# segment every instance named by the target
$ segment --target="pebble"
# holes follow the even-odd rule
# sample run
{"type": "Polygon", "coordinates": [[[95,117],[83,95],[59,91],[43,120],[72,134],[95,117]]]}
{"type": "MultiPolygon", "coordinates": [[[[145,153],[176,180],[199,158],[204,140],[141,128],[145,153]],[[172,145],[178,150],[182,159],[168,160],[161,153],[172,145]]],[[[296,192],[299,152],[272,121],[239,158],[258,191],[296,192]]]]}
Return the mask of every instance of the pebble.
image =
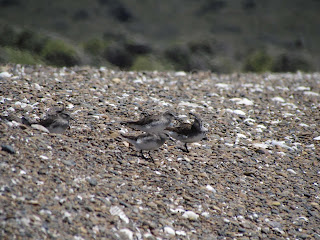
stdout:
{"type": "Polygon", "coordinates": [[[170,227],[166,226],[165,228],[164,226],[164,231],[165,233],[173,236],[177,234],[176,233],[174,229],[170,227]]]}
{"type": "Polygon", "coordinates": [[[119,230],[121,238],[121,239],[126,240],[133,240],[133,232],[130,230],[126,228],[122,229],[119,230]]]}
{"type": "Polygon", "coordinates": [[[15,154],[16,152],[12,146],[8,145],[4,145],[6,144],[2,145],[1,146],[2,151],[3,151],[7,152],[11,154],[15,154]]]}
{"type": "MultiPolygon", "coordinates": [[[[320,184],[316,181],[319,177],[318,135],[319,101],[318,95],[306,92],[320,93],[320,73],[218,74],[207,72],[185,73],[178,77],[175,72],[129,72],[112,70],[106,67],[99,69],[88,67],[60,68],[18,65],[5,67],[8,77],[2,84],[0,119],[0,139],[2,144],[14,147],[15,155],[0,150],[1,202],[6,208],[0,208],[0,225],[5,227],[6,238],[23,239],[27,238],[42,239],[44,235],[57,239],[205,239],[293,239],[298,238],[317,239],[314,229],[318,228],[319,210],[318,195],[320,184]],[[190,153],[181,152],[175,141],[169,140],[159,150],[149,152],[155,161],[144,161],[133,147],[123,143],[119,136],[122,127],[120,122],[131,118],[137,119],[141,112],[156,113],[170,109],[175,111],[186,121],[193,122],[190,111],[198,113],[208,131],[207,140],[190,145],[190,153]],[[35,119],[44,115],[47,110],[60,103],[64,104],[76,120],[71,122],[70,128],[62,135],[47,134],[45,129],[21,128],[18,119],[23,116],[35,119]]],[[[126,134],[141,134],[128,128],[126,134]]]]}
{"type": "Polygon", "coordinates": [[[62,160],[62,164],[63,163],[68,166],[75,166],[76,164],[76,162],[72,160],[62,160]]]}
{"type": "Polygon", "coordinates": [[[187,211],[181,216],[184,218],[194,221],[198,220],[199,216],[199,215],[192,211],[187,211]]]}
{"type": "Polygon", "coordinates": [[[13,75],[7,72],[1,72],[0,75],[0,79],[1,79],[9,78],[13,75]]]}
{"type": "Polygon", "coordinates": [[[87,180],[91,186],[96,186],[98,183],[96,178],[91,177],[87,179],[87,180]]]}

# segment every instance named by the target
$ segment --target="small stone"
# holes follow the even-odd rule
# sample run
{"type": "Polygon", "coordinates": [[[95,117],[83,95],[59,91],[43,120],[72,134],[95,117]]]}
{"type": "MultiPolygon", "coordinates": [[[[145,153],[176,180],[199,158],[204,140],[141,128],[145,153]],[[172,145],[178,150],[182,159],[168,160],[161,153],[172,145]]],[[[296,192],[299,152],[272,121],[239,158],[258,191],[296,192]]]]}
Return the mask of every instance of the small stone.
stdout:
{"type": "Polygon", "coordinates": [[[206,189],[209,191],[214,192],[212,193],[216,193],[216,190],[210,185],[206,185],[206,189]]]}
{"type": "Polygon", "coordinates": [[[113,78],[112,81],[117,84],[121,82],[121,79],[119,78],[113,78]]]}
{"type": "Polygon", "coordinates": [[[71,160],[62,160],[62,163],[68,166],[75,166],[76,164],[76,162],[71,160]]]}
{"type": "Polygon", "coordinates": [[[174,236],[175,234],[175,230],[172,228],[168,226],[167,226],[165,227],[164,228],[164,232],[167,234],[174,236]]]}
{"type": "Polygon", "coordinates": [[[282,204],[280,202],[276,201],[273,201],[269,202],[269,205],[275,206],[279,206],[282,204]]]}
{"type": "Polygon", "coordinates": [[[319,204],[315,202],[311,202],[310,205],[316,208],[319,208],[319,204]]]}
{"type": "Polygon", "coordinates": [[[96,178],[88,178],[87,180],[91,186],[96,186],[98,183],[96,178]]]}
{"type": "Polygon", "coordinates": [[[128,240],[133,240],[133,232],[130,230],[126,228],[122,229],[118,232],[120,232],[121,239],[128,240]]]}
{"type": "Polygon", "coordinates": [[[195,213],[192,211],[186,211],[182,216],[182,217],[190,220],[195,221],[199,218],[199,215],[195,213]]]}
{"type": "Polygon", "coordinates": [[[47,175],[48,171],[46,170],[48,169],[42,168],[38,170],[38,174],[41,175],[47,175]]]}
{"type": "Polygon", "coordinates": [[[10,78],[12,75],[10,73],[6,72],[1,72],[0,75],[0,79],[5,78],[10,78]]]}
{"type": "Polygon", "coordinates": [[[8,145],[1,145],[2,151],[5,151],[11,154],[15,154],[16,152],[12,146],[8,145]]]}

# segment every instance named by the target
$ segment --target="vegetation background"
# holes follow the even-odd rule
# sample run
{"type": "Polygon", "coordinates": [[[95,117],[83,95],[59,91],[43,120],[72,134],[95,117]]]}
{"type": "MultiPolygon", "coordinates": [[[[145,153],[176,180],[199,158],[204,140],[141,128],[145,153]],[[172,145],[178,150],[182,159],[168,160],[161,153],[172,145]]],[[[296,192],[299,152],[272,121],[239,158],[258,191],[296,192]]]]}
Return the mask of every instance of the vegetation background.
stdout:
{"type": "Polygon", "coordinates": [[[53,1],[35,0],[0,0],[0,63],[43,64],[58,66],[89,65],[98,66],[107,66],[111,68],[127,70],[180,70],[189,71],[208,70],[220,73],[241,72],[260,72],[273,71],[277,72],[312,71],[320,71],[320,0],[197,0],[164,0],[160,1],[144,0],[57,0],[53,1]]]}

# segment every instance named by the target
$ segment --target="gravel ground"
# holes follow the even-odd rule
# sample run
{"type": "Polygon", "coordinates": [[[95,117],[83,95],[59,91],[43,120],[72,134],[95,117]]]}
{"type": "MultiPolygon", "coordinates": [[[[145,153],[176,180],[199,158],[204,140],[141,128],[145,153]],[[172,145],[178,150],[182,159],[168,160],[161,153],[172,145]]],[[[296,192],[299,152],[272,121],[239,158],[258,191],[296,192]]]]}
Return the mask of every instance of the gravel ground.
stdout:
{"type": "Polygon", "coordinates": [[[188,74],[183,72],[125,72],[86,67],[72,68],[29,67],[17,66],[0,66],[0,143],[2,147],[0,154],[0,239],[238,239],[320,239],[320,188],[319,126],[320,114],[320,74],[243,74],[221,75],[205,72],[188,74]],[[119,121],[139,119],[143,112],[157,113],[172,109],[187,122],[190,111],[195,111],[203,120],[205,127],[209,129],[206,141],[190,144],[190,153],[183,152],[178,148],[184,144],[170,140],[158,150],[152,151],[154,162],[145,160],[138,156],[136,150],[120,139],[118,133],[123,132],[134,135],[140,132],[122,127],[119,121]],[[53,134],[19,124],[19,119],[23,116],[36,120],[43,117],[49,108],[63,104],[74,119],[65,134],[53,134]]]}

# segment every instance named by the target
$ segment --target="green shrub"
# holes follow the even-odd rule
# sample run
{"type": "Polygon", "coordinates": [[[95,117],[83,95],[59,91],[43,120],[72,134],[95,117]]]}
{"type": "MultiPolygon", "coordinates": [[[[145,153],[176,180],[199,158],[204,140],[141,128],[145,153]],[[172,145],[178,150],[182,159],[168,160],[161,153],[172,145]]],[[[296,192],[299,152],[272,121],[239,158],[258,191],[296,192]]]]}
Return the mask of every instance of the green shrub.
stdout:
{"type": "Polygon", "coordinates": [[[180,44],[182,45],[174,45],[165,50],[164,55],[165,53],[165,57],[174,65],[175,70],[179,70],[190,71],[192,70],[190,64],[191,54],[190,49],[184,44],[180,44]]]}
{"type": "Polygon", "coordinates": [[[307,72],[312,71],[313,71],[313,67],[310,61],[309,61],[303,56],[298,54],[288,53],[284,53],[286,54],[282,54],[276,58],[273,68],[273,71],[278,72],[294,72],[298,71],[298,70],[307,72]]]}
{"type": "Polygon", "coordinates": [[[271,71],[273,66],[273,61],[272,57],[267,54],[264,50],[257,50],[248,56],[245,62],[244,69],[244,71],[251,72],[264,72],[271,71]]]}
{"type": "Polygon", "coordinates": [[[39,64],[43,64],[43,62],[40,57],[40,56],[32,54],[29,51],[17,49],[9,47],[5,47],[4,49],[4,53],[5,59],[2,61],[5,61],[7,63],[25,64],[32,65],[39,64]]]}
{"type": "Polygon", "coordinates": [[[42,50],[41,54],[43,58],[47,61],[48,64],[60,67],[64,66],[68,67],[80,64],[80,59],[76,52],[74,48],[63,41],[61,40],[52,40],[52,39],[48,41],[47,42],[42,50]]]}
{"type": "Polygon", "coordinates": [[[109,61],[112,64],[121,68],[130,68],[132,65],[134,58],[134,57],[125,47],[122,43],[118,43],[116,42],[114,43],[109,45],[106,49],[104,53],[104,55],[105,59],[109,61]]]}
{"type": "Polygon", "coordinates": [[[105,49],[107,45],[106,41],[102,41],[104,40],[98,38],[94,38],[94,39],[89,40],[86,42],[85,42],[83,47],[85,51],[89,54],[93,55],[94,56],[102,55],[102,54],[105,49]]]}
{"type": "Polygon", "coordinates": [[[172,66],[169,65],[164,63],[164,61],[161,61],[161,60],[151,56],[143,55],[137,56],[133,64],[130,69],[134,71],[153,71],[155,70],[160,71],[164,71],[173,70],[172,66]]]}
{"type": "Polygon", "coordinates": [[[16,30],[12,27],[8,25],[1,25],[0,28],[0,46],[15,46],[18,38],[18,34],[16,30]]]}
{"type": "Polygon", "coordinates": [[[25,49],[34,52],[38,54],[41,53],[41,52],[45,45],[48,40],[48,38],[39,34],[34,32],[35,31],[30,30],[26,29],[28,30],[24,30],[18,34],[16,46],[21,49],[25,49]]]}
{"type": "Polygon", "coordinates": [[[4,64],[8,63],[8,55],[6,50],[4,49],[6,48],[0,47],[0,64],[4,64]]]}

